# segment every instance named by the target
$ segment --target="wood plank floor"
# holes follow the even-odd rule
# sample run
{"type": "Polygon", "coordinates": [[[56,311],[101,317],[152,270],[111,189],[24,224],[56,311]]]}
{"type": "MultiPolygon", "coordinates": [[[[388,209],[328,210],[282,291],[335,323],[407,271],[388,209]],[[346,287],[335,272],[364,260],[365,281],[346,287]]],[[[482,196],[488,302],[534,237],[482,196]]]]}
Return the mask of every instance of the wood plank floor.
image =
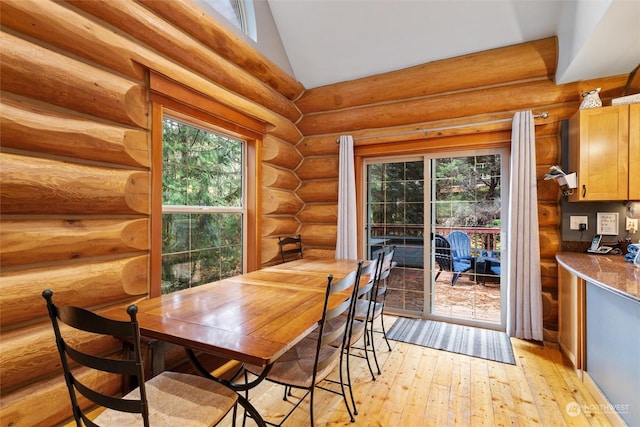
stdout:
{"type": "MultiPolygon", "coordinates": [[[[541,345],[517,339],[511,339],[516,360],[515,366],[394,341],[390,341],[393,350],[389,352],[383,340],[376,335],[379,361],[383,372],[372,382],[365,360],[352,357],[352,377],[358,410],[354,423],[350,422],[341,397],[322,390],[317,390],[314,408],[316,426],[418,427],[471,426],[547,426],[551,427],[570,426],[611,426],[606,414],[578,378],[573,369],[554,344],[541,345]]],[[[283,401],[283,387],[267,382],[250,391],[250,400],[267,421],[278,422],[291,406],[291,402],[283,401]]],[[[309,426],[309,403],[307,398],[285,423],[285,427],[309,426]]],[[[231,413],[218,426],[233,426],[231,413]]],[[[384,320],[388,329],[397,318],[388,315],[384,320]]],[[[239,414],[237,425],[243,425],[239,414]]],[[[251,421],[247,421],[247,426],[256,425],[251,421]]],[[[337,379],[337,371],[332,377],[337,379]]]]}
{"type": "MultiPolygon", "coordinates": [[[[314,406],[315,426],[379,426],[386,427],[439,426],[610,426],[608,419],[554,344],[541,345],[517,339],[511,339],[516,360],[516,366],[393,341],[391,353],[382,340],[377,340],[378,354],[383,374],[372,381],[364,359],[352,358],[354,389],[359,413],[351,424],[340,396],[318,389],[314,406]]],[[[276,421],[290,408],[290,403],[283,400],[283,387],[265,382],[250,392],[250,400],[267,420],[276,421]]],[[[285,426],[295,427],[309,425],[309,405],[307,399],[286,422],[285,426]]],[[[226,426],[233,425],[230,415],[219,425],[226,426]]],[[[388,329],[395,319],[388,316],[385,320],[388,329]]]]}

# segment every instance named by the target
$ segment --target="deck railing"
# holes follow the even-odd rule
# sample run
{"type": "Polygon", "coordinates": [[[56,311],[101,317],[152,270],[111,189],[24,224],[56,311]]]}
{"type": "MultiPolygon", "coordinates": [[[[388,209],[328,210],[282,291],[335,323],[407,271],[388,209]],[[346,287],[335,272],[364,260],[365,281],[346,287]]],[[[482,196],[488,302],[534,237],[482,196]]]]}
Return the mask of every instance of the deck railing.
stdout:
{"type": "MultiPolygon", "coordinates": [[[[397,256],[397,261],[404,266],[422,268],[424,252],[423,227],[374,227],[372,230],[371,249],[374,254],[384,246],[396,246],[397,256]]],[[[435,232],[446,238],[452,231],[462,231],[470,236],[472,255],[479,255],[500,258],[500,228],[478,227],[436,227],[435,232]]]]}

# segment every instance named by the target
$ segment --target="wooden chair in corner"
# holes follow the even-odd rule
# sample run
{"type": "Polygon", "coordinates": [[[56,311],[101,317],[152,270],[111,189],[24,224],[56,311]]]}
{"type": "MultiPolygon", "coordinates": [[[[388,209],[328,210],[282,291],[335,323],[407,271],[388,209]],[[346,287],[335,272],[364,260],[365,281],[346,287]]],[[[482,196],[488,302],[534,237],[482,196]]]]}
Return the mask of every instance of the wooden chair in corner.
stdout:
{"type": "Polygon", "coordinates": [[[302,259],[303,255],[302,256],[303,251],[302,240],[299,233],[296,237],[278,237],[278,244],[280,249],[280,253],[283,263],[299,259],[302,259]]]}
{"type": "Polygon", "coordinates": [[[195,375],[166,371],[145,382],[140,346],[140,334],[136,316],[138,310],[136,305],[130,305],[127,309],[130,321],[112,320],[80,307],[68,306],[56,306],[53,301],[53,291],[45,290],[42,294],[46,301],[49,315],[53,328],[71,403],[73,413],[77,426],[134,426],[173,427],[178,425],[201,426],[214,426],[233,409],[234,423],[238,402],[259,420],[260,416],[245,398],[223,384],[195,375]],[[95,384],[82,383],[76,373],[89,371],[102,375],[120,374],[133,377],[139,386],[124,396],[111,396],[91,387],[95,384]],[[88,334],[96,334],[124,339],[133,344],[133,350],[127,356],[118,351],[113,358],[89,352],[89,345],[83,345],[88,334]],[[92,420],[80,403],[82,399],[89,399],[88,411],[95,411],[95,404],[106,409],[92,420]],[[71,368],[72,364],[83,368],[71,368]]]}

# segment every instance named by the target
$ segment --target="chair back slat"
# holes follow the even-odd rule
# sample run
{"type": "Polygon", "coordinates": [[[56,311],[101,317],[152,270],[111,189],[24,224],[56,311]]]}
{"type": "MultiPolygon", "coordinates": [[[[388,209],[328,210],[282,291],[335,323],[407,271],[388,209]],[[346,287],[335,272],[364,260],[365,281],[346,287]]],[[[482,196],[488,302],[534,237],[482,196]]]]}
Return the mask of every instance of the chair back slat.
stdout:
{"type": "Polygon", "coordinates": [[[76,423],[92,426],[96,425],[88,419],[79,402],[79,394],[96,405],[115,410],[140,414],[145,427],[149,427],[149,418],[142,359],[140,349],[140,338],[139,329],[136,317],[138,306],[132,305],[126,309],[131,321],[119,321],[106,318],[83,308],[70,306],[58,307],[53,303],[53,291],[45,290],[42,295],[46,301],[49,315],[56,339],[56,343],[60,357],[76,423]],[[81,382],[75,377],[70,365],[70,360],[93,370],[132,376],[139,386],[139,399],[123,399],[106,395],[97,390],[89,387],[81,382]],[[133,345],[133,351],[123,355],[121,359],[115,358],[111,359],[99,354],[92,354],[76,349],[65,340],[60,324],[66,325],[70,329],[96,334],[106,335],[129,340],[133,345]]]}
{"type": "Polygon", "coordinates": [[[294,237],[278,237],[278,243],[280,251],[280,255],[283,263],[294,260],[303,258],[303,249],[301,235],[299,234],[294,237]]]}

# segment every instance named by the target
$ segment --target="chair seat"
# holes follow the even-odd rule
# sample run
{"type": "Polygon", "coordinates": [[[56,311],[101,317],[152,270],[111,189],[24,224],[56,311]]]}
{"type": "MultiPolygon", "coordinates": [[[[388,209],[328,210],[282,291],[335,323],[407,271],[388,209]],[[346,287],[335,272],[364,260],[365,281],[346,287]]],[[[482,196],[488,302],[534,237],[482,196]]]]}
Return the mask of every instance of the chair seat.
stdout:
{"type": "MultiPolygon", "coordinates": [[[[355,315],[355,320],[363,321],[367,319],[367,314],[369,309],[370,301],[366,299],[361,299],[356,302],[355,315]]],[[[381,315],[383,307],[383,303],[377,302],[373,309],[373,315],[370,317],[374,319],[381,315]]]]}
{"type": "MultiPolygon", "coordinates": [[[[279,383],[301,388],[310,388],[312,384],[312,377],[318,343],[316,339],[306,337],[274,362],[272,368],[266,378],[273,382],[279,383]]],[[[341,349],[332,347],[323,347],[320,352],[319,360],[328,361],[318,365],[324,367],[316,373],[318,378],[326,378],[329,374],[338,364],[341,349]]],[[[263,371],[263,367],[249,364],[245,366],[245,369],[255,375],[259,375],[263,371]]]]}
{"type": "MultiPolygon", "coordinates": [[[[234,406],[238,397],[236,392],[212,380],[193,375],[173,372],[163,372],[145,383],[149,409],[149,417],[150,425],[154,427],[197,426],[213,426],[227,414],[234,406]]],[[[137,426],[142,425],[142,417],[138,414],[133,414],[107,409],[95,419],[95,424],[107,426],[137,426]]],[[[124,397],[139,399],[140,395],[138,387],[124,397]]]]}
{"type": "Polygon", "coordinates": [[[465,272],[471,269],[471,262],[469,261],[454,261],[453,264],[454,270],[457,272],[465,272]]]}

